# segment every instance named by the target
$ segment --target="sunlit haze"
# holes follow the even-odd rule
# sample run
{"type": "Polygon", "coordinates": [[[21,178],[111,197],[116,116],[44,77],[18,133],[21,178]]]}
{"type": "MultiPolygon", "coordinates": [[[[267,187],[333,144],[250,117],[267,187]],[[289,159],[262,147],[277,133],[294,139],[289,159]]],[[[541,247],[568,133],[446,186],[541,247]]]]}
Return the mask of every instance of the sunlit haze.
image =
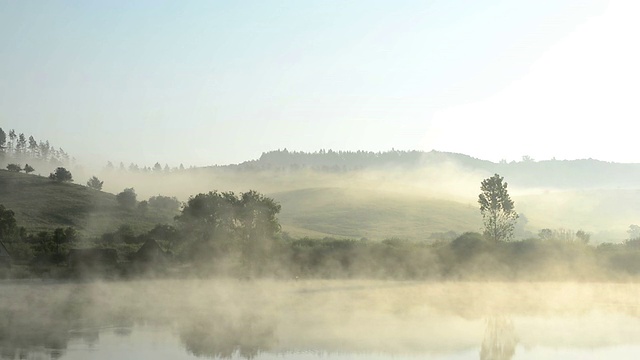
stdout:
{"type": "Polygon", "coordinates": [[[278,1],[214,2],[208,1],[138,2],[16,1],[0,0],[0,125],[7,130],[12,128],[62,147],[81,162],[121,162],[203,165],[236,163],[259,157],[262,152],[282,148],[305,151],[324,149],[384,151],[392,149],[458,152],[493,161],[520,159],[524,154],[536,159],[595,158],[608,161],[640,162],[640,153],[634,151],[639,115],[640,52],[637,39],[639,4],[634,1],[428,1],[278,1]]]}

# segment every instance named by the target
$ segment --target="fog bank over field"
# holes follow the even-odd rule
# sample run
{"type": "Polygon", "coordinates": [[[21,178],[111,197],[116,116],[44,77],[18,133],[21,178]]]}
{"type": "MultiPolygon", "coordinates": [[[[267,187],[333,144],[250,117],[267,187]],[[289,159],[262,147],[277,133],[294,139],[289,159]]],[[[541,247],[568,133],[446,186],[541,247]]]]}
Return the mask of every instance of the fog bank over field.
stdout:
{"type": "Polygon", "coordinates": [[[193,194],[214,190],[242,192],[253,188],[273,197],[283,205],[282,220],[285,231],[303,235],[324,234],[355,237],[382,238],[395,236],[419,239],[419,230],[386,230],[385,219],[395,223],[397,229],[415,228],[417,222],[430,233],[452,231],[479,231],[479,214],[471,209],[476,209],[480,181],[496,172],[504,176],[520,216],[519,237],[534,236],[542,228],[580,230],[591,233],[593,242],[623,241],[629,225],[637,222],[635,206],[640,200],[640,182],[640,165],[607,163],[593,160],[559,161],[534,161],[530,159],[508,163],[494,163],[459,154],[432,152],[343,153],[335,152],[303,153],[276,151],[263,154],[261,158],[236,165],[196,168],[180,171],[136,171],[104,170],[99,175],[105,182],[104,190],[116,193],[127,187],[134,187],[142,199],[159,194],[174,196],[185,202],[193,194]],[[309,227],[299,222],[309,223],[319,208],[325,213],[336,211],[341,213],[340,217],[363,223],[378,221],[381,229],[377,235],[374,227],[360,231],[333,229],[321,224],[309,227]],[[440,220],[427,216],[420,220],[419,213],[433,213],[430,202],[449,201],[451,206],[440,206],[440,220]],[[368,214],[366,209],[379,209],[383,214],[368,214]],[[295,217],[289,216],[288,209],[295,209],[295,217]],[[397,218],[389,217],[388,213],[398,214],[397,218]],[[385,198],[390,209],[385,210],[385,198]]]}
{"type": "MultiPolygon", "coordinates": [[[[570,161],[558,160],[536,161],[527,157],[520,161],[496,163],[461,154],[434,151],[428,152],[413,151],[357,152],[323,150],[311,153],[279,150],[264,153],[259,158],[232,165],[188,168],[156,164],[151,166],[119,163],[92,172],[85,166],[67,164],[76,184],[84,185],[89,178],[96,175],[103,184],[102,190],[114,194],[133,187],[140,201],[159,195],[174,197],[183,202],[193,195],[215,190],[241,192],[253,189],[272,197],[282,205],[280,219],[284,231],[294,237],[343,237],[381,240],[394,237],[412,240],[431,240],[441,238],[443,233],[482,231],[477,202],[481,180],[497,173],[504,177],[520,217],[516,227],[516,239],[535,237],[541,229],[572,231],[582,230],[590,234],[592,243],[619,242],[627,239],[629,226],[638,222],[636,207],[640,197],[640,164],[609,163],[591,159],[570,161]]],[[[40,175],[61,164],[56,158],[44,163],[34,150],[4,161],[32,162],[40,175]]],[[[26,194],[20,195],[12,193],[5,203],[19,210],[23,204],[37,202],[26,194]]],[[[87,228],[87,222],[98,222],[96,226],[89,224],[91,234],[113,230],[98,217],[96,221],[83,219],[81,227],[87,228]]],[[[37,222],[40,214],[30,214],[26,222],[37,222]]],[[[58,202],[53,198],[44,202],[58,202]]]]}

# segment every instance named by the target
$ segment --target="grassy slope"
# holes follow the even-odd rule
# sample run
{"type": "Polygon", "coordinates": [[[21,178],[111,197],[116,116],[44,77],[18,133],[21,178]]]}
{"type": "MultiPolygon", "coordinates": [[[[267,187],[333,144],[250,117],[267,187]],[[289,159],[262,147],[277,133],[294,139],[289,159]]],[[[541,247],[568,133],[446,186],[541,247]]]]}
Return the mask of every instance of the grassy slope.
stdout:
{"type": "Polygon", "coordinates": [[[451,230],[458,232],[467,231],[478,231],[482,223],[477,209],[457,202],[421,197],[415,197],[389,192],[366,190],[349,190],[338,188],[311,188],[271,194],[271,196],[282,204],[280,220],[284,230],[295,236],[339,236],[357,238],[364,237],[374,240],[396,237],[418,240],[427,240],[433,232],[445,232],[451,230]]]}
{"type": "MultiPolygon", "coordinates": [[[[356,238],[365,237],[376,240],[392,237],[397,237],[420,240],[428,238],[432,232],[462,231],[477,231],[482,227],[474,196],[469,196],[469,203],[441,200],[422,195],[411,196],[383,190],[395,188],[402,189],[401,185],[383,183],[377,188],[355,176],[297,173],[270,174],[238,173],[214,173],[204,172],[164,178],[160,182],[155,175],[150,179],[144,178],[138,182],[121,175],[123,182],[144,194],[142,199],[154,194],[179,196],[186,201],[187,195],[214,189],[244,191],[252,188],[265,193],[281,203],[282,211],[279,217],[284,231],[295,237],[305,236],[316,237],[332,236],[356,238]]],[[[95,191],[79,185],[54,183],[43,177],[12,173],[0,169],[0,203],[13,210],[20,225],[27,227],[30,231],[47,230],[62,226],[73,226],[90,235],[96,235],[115,230],[119,225],[129,223],[138,231],[145,230],[160,222],[171,222],[172,215],[159,214],[150,209],[148,215],[119,209],[113,194],[95,191]]],[[[592,233],[594,242],[624,240],[629,225],[639,223],[637,205],[640,201],[640,191],[625,189],[587,189],[581,190],[562,190],[514,191],[512,195],[518,211],[524,213],[529,221],[527,228],[535,234],[541,228],[566,228],[574,230],[582,229],[592,233]]],[[[113,189],[122,189],[123,184],[119,184],[113,189]]]]}
{"type": "MultiPolygon", "coordinates": [[[[365,237],[374,240],[397,237],[419,240],[429,238],[432,232],[454,231],[460,233],[464,231],[478,231],[481,226],[480,214],[475,204],[476,199],[475,189],[469,196],[470,201],[464,203],[441,199],[447,197],[441,178],[434,178],[423,172],[359,171],[344,173],[326,173],[309,170],[291,171],[239,171],[217,168],[203,168],[185,172],[168,174],[122,173],[106,173],[99,176],[112,191],[133,186],[143,197],[158,194],[175,196],[184,201],[191,195],[212,190],[242,192],[253,189],[273,198],[283,206],[279,218],[284,230],[294,237],[308,236],[315,238],[327,236],[357,238],[365,237]],[[435,199],[436,194],[441,200],[435,199]]],[[[450,182],[454,185],[445,185],[454,188],[459,182],[450,182]]],[[[476,188],[475,178],[472,185],[476,188]]]]}
{"type": "MultiPolygon", "coordinates": [[[[271,194],[283,207],[279,217],[284,230],[295,236],[323,237],[328,236],[359,238],[364,237],[377,240],[392,237],[399,237],[419,240],[429,238],[432,232],[476,230],[480,228],[480,220],[476,209],[456,202],[401,195],[390,192],[367,190],[349,190],[342,188],[310,188],[279,192],[271,194]]],[[[78,229],[87,235],[97,235],[114,230],[122,224],[130,224],[138,231],[146,230],[161,222],[171,222],[171,215],[157,213],[152,209],[146,214],[119,208],[113,194],[91,190],[81,185],[53,182],[43,177],[0,170],[0,204],[14,211],[19,225],[25,227],[32,232],[70,226],[78,229]]]]}
{"type": "Polygon", "coordinates": [[[119,226],[123,224],[129,224],[137,231],[143,231],[152,228],[156,223],[170,221],[172,217],[168,214],[163,214],[151,209],[145,215],[133,210],[127,210],[119,208],[116,201],[115,195],[90,189],[84,186],[66,183],[57,183],[43,177],[0,170],[0,204],[14,211],[19,226],[23,226],[32,232],[70,226],[76,228],[86,235],[92,236],[115,230],[119,226]]]}

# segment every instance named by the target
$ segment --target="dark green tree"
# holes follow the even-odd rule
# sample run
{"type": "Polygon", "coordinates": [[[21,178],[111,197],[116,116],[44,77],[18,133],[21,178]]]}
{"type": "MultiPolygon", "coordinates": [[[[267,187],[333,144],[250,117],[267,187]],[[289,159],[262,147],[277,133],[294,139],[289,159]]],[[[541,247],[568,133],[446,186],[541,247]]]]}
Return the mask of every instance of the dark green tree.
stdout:
{"type": "Polygon", "coordinates": [[[25,164],[24,169],[22,169],[26,172],[24,173],[30,174],[30,173],[35,171],[35,169],[31,166],[29,164],[25,164]]]}
{"type": "Polygon", "coordinates": [[[136,207],[137,201],[137,195],[135,192],[134,188],[125,188],[123,191],[116,195],[116,199],[119,205],[124,208],[128,209],[132,209],[136,207]]]}
{"type": "Polygon", "coordinates": [[[73,178],[71,172],[66,169],[66,168],[62,167],[58,167],[54,172],[49,175],[49,179],[59,182],[72,182],[73,178]]]}
{"type": "Polygon", "coordinates": [[[92,176],[87,182],[87,187],[99,191],[101,191],[103,186],[104,181],[102,181],[98,178],[96,176],[92,176]]]}
{"type": "Polygon", "coordinates": [[[481,193],[479,197],[480,210],[483,218],[484,230],[484,235],[494,241],[509,241],[513,236],[515,224],[518,218],[518,215],[514,207],[514,202],[511,200],[507,190],[507,183],[503,182],[503,178],[496,173],[495,175],[482,181],[481,186],[481,193]]]}

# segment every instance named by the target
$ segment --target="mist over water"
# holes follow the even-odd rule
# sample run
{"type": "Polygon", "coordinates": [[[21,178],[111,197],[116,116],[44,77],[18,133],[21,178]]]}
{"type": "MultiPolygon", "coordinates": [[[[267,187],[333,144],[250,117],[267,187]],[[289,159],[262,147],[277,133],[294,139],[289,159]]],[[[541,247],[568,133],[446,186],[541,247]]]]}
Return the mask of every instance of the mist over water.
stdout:
{"type": "Polygon", "coordinates": [[[0,360],[171,359],[345,360],[438,359],[640,359],[640,165],[609,162],[639,160],[628,144],[635,144],[640,78],[637,43],[639,6],[630,1],[571,1],[549,2],[373,2],[369,1],[327,2],[164,2],[149,8],[138,2],[0,2],[0,181],[0,360]]]}
{"type": "Polygon", "coordinates": [[[85,356],[92,358],[196,358],[235,359],[366,358],[519,359],[547,357],[562,358],[563,354],[583,358],[636,353],[640,348],[640,302],[640,286],[632,284],[460,282],[399,282],[358,280],[242,281],[222,279],[186,280],[182,279],[79,283],[25,282],[4,283],[0,285],[0,354],[3,359],[32,358],[76,359],[85,356]]]}

